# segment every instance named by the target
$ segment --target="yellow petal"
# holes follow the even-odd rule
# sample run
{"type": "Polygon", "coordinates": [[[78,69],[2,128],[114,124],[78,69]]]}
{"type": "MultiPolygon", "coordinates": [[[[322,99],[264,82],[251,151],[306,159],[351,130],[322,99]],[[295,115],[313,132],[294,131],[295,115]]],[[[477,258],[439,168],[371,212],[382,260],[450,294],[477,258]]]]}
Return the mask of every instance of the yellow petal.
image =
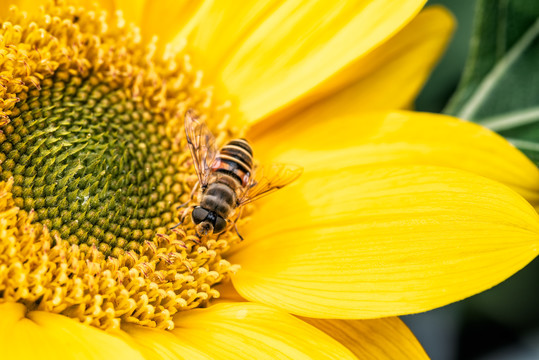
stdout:
{"type": "Polygon", "coordinates": [[[282,2],[236,1],[217,2],[200,18],[201,22],[188,34],[182,33],[174,42],[179,43],[185,36],[194,53],[195,64],[199,60],[205,72],[212,77],[212,82],[223,83],[232,98],[236,98],[240,110],[249,122],[253,122],[297,101],[313,101],[338,87],[342,87],[354,80],[344,76],[334,79],[335,75],[375,48],[406,24],[422,7],[424,0],[368,0],[348,2],[287,0],[282,2]],[[322,85],[331,81],[331,88],[322,85]]]}
{"type": "Polygon", "coordinates": [[[32,0],[4,0],[0,2],[0,11],[1,9],[0,16],[4,19],[8,13],[10,7],[14,5],[23,10],[30,13],[36,12],[43,3],[42,1],[32,0]]]}
{"type": "Polygon", "coordinates": [[[190,338],[181,338],[174,336],[171,332],[163,330],[152,329],[133,324],[126,323],[121,328],[128,334],[133,342],[133,346],[143,353],[146,359],[156,359],[163,360],[167,359],[174,360],[182,359],[191,360],[196,360],[200,359],[204,360],[213,359],[211,355],[203,353],[190,345],[190,338]]]}
{"type": "Polygon", "coordinates": [[[52,342],[52,335],[44,331],[37,324],[25,317],[27,309],[23,304],[9,302],[0,304],[0,358],[5,359],[19,359],[23,360],[30,359],[57,359],[60,354],[52,342]],[[32,339],[32,346],[28,346],[29,339],[32,339]]]}
{"type": "Polygon", "coordinates": [[[12,302],[6,302],[0,304],[0,338],[3,338],[9,330],[11,326],[19,321],[25,317],[26,311],[26,307],[20,303],[12,302]]]}
{"type": "MultiPolygon", "coordinates": [[[[341,77],[346,78],[351,85],[333,94],[329,94],[324,98],[313,105],[305,114],[299,115],[300,118],[311,117],[320,118],[344,115],[351,116],[378,109],[402,109],[409,108],[445,48],[454,28],[454,19],[443,7],[433,6],[424,10],[398,33],[373,51],[357,61],[351,66],[340,72],[335,81],[337,83],[342,82],[341,77]]],[[[286,113],[278,113],[255,124],[250,134],[264,133],[271,130],[271,126],[279,125],[289,113],[304,105],[299,102],[286,109],[286,113]]],[[[324,89],[338,89],[338,85],[325,84],[324,89]]]]}
{"type": "Polygon", "coordinates": [[[193,17],[197,18],[192,27],[181,29],[172,42],[181,47],[188,41],[187,47],[197,56],[194,60],[199,68],[203,70],[205,74],[211,78],[217,77],[216,73],[222,66],[222,61],[232,53],[250,33],[254,28],[285,1],[279,0],[258,1],[248,0],[240,1],[232,0],[215,1],[208,6],[201,7],[193,17]]]}
{"type": "Polygon", "coordinates": [[[198,309],[178,314],[175,319],[176,327],[172,332],[180,339],[188,339],[192,345],[212,355],[214,359],[346,359],[355,359],[351,352],[332,338],[314,327],[286,313],[274,308],[252,303],[221,303],[205,309],[198,309]]]}
{"type": "MultiPolygon", "coordinates": [[[[84,7],[87,9],[95,10],[93,9],[103,10],[107,11],[109,17],[116,12],[116,7],[115,0],[73,0],[73,4],[84,7]]],[[[40,4],[31,8],[32,9],[38,9],[38,7],[43,5],[43,2],[37,2],[40,4]]],[[[33,0],[22,0],[30,5],[30,2],[36,2],[33,0]]]]}
{"type": "Polygon", "coordinates": [[[303,318],[303,320],[323,331],[344,345],[356,355],[360,359],[371,359],[375,360],[392,359],[411,359],[415,360],[428,359],[427,355],[415,337],[405,324],[397,317],[368,320],[345,320],[323,319],[303,318]]]}
{"type": "Polygon", "coordinates": [[[26,11],[39,8],[43,3],[42,1],[34,0],[2,0],[0,3],[2,7],[2,9],[8,10],[10,6],[14,5],[26,11]]]}
{"type": "Polygon", "coordinates": [[[334,169],[329,165],[328,171],[306,172],[298,182],[268,197],[241,231],[246,239],[242,247],[229,257],[231,261],[241,265],[241,269],[232,279],[237,290],[246,299],[273,305],[300,316],[331,318],[371,318],[421,312],[451,303],[487,289],[517,272],[537,255],[539,235],[539,216],[528,202],[504,185],[482,177],[454,169],[426,166],[404,166],[396,167],[362,166],[334,169]]]}
{"type": "Polygon", "coordinates": [[[329,104],[325,105],[335,108],[345,107],[349,111],[356,112],[377,109],[400,109],[409,107],[413,101],[430,74],[432,69],[443,53],[449,41],[455,26],[455,21],[452,15],[445,8],[438,6],[431,6],[424,10],[405,27],[386,42],[344,72],[341,76],[349,76],[354,73],[359,78],[352,85],[328,99],[329,104]]]}
{"type": "Polygon", "coordinates": [[[62,315],[38,311],[26,313],[27,309],[24,305],[16,303],[5,303],[0,305],[0,359],[92,359],[96,360],[107,359],[144,359],[141,354],[118,337],[95,328],[80,323],[62,315]]]}
{"type": "Polygon", "coordinates": [[[0,0],[0,16],[4,19],[6,15],[12,5],[19,5],[19,1],[17,0],[8,1],[4,0],[0,0]]]}
{"type": "Polygon", "coordinates": [[[154,36],[158,36],[160,44],[164,45],[171,41],[173,38],[178,37],[183,46],[185,33],[190,31],[195,24],[199,24],[203,25],[208,24],[206,16],[207,9],[214,1],[203,0],[199,1],[187,0],[165,0],[153,1],[145,0],[143,6],[141,20],[140,20],[142,35],[145,40],[149,40],[154,36]]]}
{"type": "Polygon", "coordinates": [[[307,171],[323,168],[329,171],[337,171],[343,167],[354,165],[384,164],[388,165],[411,164],[436,165],[461,169],[505,183],[534,204],[539,204],[539,171],[535,165],[517,149],[500,136],[478,125],[447,116],[413,112],[383,112],[365,113],[359,116],[337,113],[331,114],[328,108],[328,112],[323,112],[304,114],[287,123],[275,128],[256,139],[254,146],[257,157],[266,162],[277,161],[301,164],[307,171]],[[280,142],[274,139],[287,139],[280,142]]]}
{"type": "Polygon", "coordinates": [[[241,297],[241,296],[236,290],[230,280],[225,281],[216,286],[216,290],[219,291],[220,297],[214,301],[220,302],[218,301],[229,302],[243,302],[248,301],[241,297]]]}
{"type": "MultiPolygon", "coordinates": [[[[142,23],[142,17],[146,15],[144,15],[144,6],[149,1],[143,0],[114,0],[115,8],[116,8],[122,11],[124,17],[127,22],[131,22],[140,27],[142,23]]],[[[161,3],[161,1],[158,2],[161,3]]]]}

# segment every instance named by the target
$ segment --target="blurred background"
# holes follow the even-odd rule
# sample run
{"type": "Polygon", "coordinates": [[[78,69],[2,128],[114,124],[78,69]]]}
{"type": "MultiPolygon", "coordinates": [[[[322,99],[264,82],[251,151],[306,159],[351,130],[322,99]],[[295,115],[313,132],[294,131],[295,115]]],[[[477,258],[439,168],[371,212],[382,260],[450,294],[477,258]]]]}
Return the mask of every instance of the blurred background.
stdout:
{"type": "MultiPolygon", "coordinates": [[[[539,360],[539,262],[537,259],[525,268],[501,284],[487,291],[457,303],[426,313],[402,317],[414,333],[433,360],[473,359],[478,360],[539,360]]],[[[429,1],[428,4],[440,4],[451,10],[459,23],[451,43],[444,57],[435,70],[416,102],[417,111],[441,112],[456,88],[465,63],[472,30],[475,0],[444,0],[440,1],[429,1]]]]}

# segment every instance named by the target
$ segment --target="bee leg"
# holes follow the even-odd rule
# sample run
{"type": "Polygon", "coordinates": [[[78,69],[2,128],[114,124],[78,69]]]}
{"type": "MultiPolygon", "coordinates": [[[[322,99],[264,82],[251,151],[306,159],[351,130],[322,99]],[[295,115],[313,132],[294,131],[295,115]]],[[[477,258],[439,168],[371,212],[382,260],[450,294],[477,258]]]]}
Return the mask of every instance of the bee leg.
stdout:
{"type": "Polygon", "coordinates": [[[241,241],[245,240],[244,239],[239,232],[237,227],[237,223],[241,216],[242,214],[243,208],[242,206],[239,210],[238,215],[233,222],[234,229],[236,232],[241,241]]]}
{"type": "Polygon", "coordinates": [[[238,224],[234,223],[234,228],[237,234],[241,241],[245,240],[244,239],[241,234],[240,234],[238,230],[237,225],[238,224]]]}
{"type": "Polygon", "coordinates": [[[176,228],[182,224],[182,222],[180,222],[178,223],[169,229],[172,230],[176,228]]]}
{"type": "Polygon", "coordinates": [[[180,222],[175,225],[174,226],[170,228],[172,230],[183,224],[187,215],[188,214],[190,209],[196,207],[194,206],[190,206],[190,207],[184,210],[180,218],[180,222]]]}
{"type": "Polygon", "coordinates": [[[190,208],[191,209],[193,209],[197,206],[192,205],[184,210],[180,218],[180,224],[183,224],[185,220],[185,219],[189,213],[190,208]]]}
{"type": "Polygon", "coordinates": [[[177,209],[179,209],[186,206],[193,200],[194,196],[195,193],[199,185],[199,181],[197,181],[192,190],[189,197],[188,201],[185,202],[178,206],[177,209]]]}

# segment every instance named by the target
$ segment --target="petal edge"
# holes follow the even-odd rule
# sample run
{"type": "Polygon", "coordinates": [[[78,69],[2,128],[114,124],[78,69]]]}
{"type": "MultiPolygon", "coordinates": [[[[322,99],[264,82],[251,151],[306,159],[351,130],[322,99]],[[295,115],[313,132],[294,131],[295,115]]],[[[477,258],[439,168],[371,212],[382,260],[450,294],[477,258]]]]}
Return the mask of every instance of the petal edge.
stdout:
{"type": "Polygon", "coordinates": [[[538,254],[539,218],[533,207],[513,191],[499,183],[468,173],[448,168],[418,166],[414,167],[370,167],[348,168],[339,173],[307,172],[301,181],[274,195],[255,214],[244,230],[246,241],[230,259],[243,267],[232,279],[235,287],[244,298],[276,306],[297,315],[311,317],[353,319],[400,315],[425,311],[459,300],[492,287],[522,268],[538,254]]]}

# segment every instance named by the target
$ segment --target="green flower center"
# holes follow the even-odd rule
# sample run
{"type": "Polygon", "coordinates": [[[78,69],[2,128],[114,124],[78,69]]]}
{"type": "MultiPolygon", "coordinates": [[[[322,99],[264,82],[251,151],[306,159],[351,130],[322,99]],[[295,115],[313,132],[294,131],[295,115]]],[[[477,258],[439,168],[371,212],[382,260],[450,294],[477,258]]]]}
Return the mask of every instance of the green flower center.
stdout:
{"type": "Polygon", "coordinates": [[[16,206],[29,212],[35,210],[34,221],[41,223],[57,235],[73,244],[95,245],[106,255],[112,254],[119,255],[122,250],[136,249],[143,240],[152,240],[157,232],[164,233],[177,216],[172,210],[183,192],[182,184],[186,180],[178,172],[182,167],[178,160],[185,160],[180,149],[172,150],[172,144],[165,137],[164,119],[145,109],[143,104],[132,101],[120,84],[108,84],[95,75],[83,78],[76,73],[66,78],[56,75],[44,81],[39,91],[30,91],[27,98],[17,103],[14,110],[20,114],[5,125],[0,140],[2,180],[14,179],[13,194],[16,206]]]}

